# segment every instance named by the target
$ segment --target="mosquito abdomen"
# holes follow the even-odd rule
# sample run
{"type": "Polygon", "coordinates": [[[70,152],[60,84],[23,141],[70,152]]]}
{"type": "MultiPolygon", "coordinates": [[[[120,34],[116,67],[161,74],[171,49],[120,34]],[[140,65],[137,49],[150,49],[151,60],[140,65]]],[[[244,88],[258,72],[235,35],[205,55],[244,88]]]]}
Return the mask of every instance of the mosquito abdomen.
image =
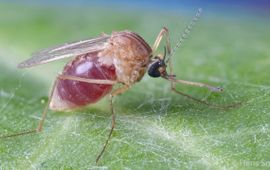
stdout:
{"type": "MultiPolygon", "coordinates": [[[[74,108],[85,106],[97,102],[106,95],[112,90],[112,85],[96,84],[91,84],[89,83],[70,80],[65,80],[59,79],[55,87],[51,103],[50,104],[50,108],[54,110],[70,110],[74,108]]],[[[116,80],[115,68],[113,65],[109,66],[103,64],[98,61],[97,53],[90,53],[92,54],[87,54],[83,56],[79,56],[66,65],[63,71],[62,75],[67,75],[90,79],[109,80],[116,80]]]]}

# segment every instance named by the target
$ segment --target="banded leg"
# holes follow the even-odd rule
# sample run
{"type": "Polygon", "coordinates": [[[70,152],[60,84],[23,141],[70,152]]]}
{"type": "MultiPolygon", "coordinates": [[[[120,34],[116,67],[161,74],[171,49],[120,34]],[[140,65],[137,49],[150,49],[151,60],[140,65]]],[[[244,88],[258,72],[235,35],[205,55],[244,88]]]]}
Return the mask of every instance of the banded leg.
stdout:
{"type": "Polygon", "coordinates": [[[113,97],[114,97],[123,93],[130,88],[129,87],[128,85],[127,85],[125,85],[117,89],[110,94],[110,108],[112,117],[111,128],[109,134],[105,143],[101,151],[98,155],[96,159],[96,163],[97,165],[99,161],[104,152],[105,151],[111,137],[115,126],[115,114],[113,108],[113,97]]]}
{"type": "Polygon", "coordinates": [[[42,111],[42,115],[41,120],[40,120],[36,129],[29,130],[13,134],[9,135],[0,136],[0,138],[7,138],[12,137],[29,134],[41,132],[43,127],[44,122],[46,118],[46,114],[47,114],[54,90],[59,79],[65,79],[70,80],[83,82],[97,84],[102,84],[113,85],[117,83],[116,81],[106,80],[89,79],[72,76],[64,75],[58,75],[57,79],[55,80],[51,89],[49,97],[48,102],[45,107],[43,113],[42,111]]]}

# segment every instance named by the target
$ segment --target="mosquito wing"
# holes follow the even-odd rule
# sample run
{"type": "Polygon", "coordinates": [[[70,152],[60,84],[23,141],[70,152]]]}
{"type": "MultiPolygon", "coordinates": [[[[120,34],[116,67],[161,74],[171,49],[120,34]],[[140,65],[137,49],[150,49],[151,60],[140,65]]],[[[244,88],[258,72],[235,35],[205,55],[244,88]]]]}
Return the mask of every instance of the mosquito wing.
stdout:
{"type": "Polygon", "coordinates": [[[26,60],[22,62],[17,66],[20,68],[24,68],[46,63],[57,60],[76,56],[81,55],[88,53],[100,51],[104,49],[106,47],[107,41],[111,36],[109,35],[103,35],[101,36],[96,38],[79,41],[77,42],[69,43],[52,48],[46,49],[32,54],[32,58],[26,60]]]}

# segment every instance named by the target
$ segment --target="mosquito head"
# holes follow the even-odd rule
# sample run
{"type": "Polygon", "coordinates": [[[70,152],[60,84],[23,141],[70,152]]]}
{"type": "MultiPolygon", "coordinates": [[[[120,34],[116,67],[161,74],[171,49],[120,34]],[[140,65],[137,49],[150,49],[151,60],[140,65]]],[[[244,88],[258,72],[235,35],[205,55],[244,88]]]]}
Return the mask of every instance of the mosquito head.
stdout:
{"type": "Polygon", "coordinates": [[[148,75],[155,78],[166,75],[167,74],[166,69],[166,64],[163,58],[162,60],[159,56],[155,56],[157,57],[154,57],[149,65],[148,70],[148,75]]]}

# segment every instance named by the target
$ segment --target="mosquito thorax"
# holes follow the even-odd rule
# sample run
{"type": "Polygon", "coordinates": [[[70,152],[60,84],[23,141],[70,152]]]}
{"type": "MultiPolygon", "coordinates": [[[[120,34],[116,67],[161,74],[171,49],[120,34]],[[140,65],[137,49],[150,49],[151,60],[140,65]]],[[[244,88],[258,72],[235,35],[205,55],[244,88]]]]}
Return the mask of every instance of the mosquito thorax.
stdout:
{"type": "Polygon", "coordinates": [[[160,59],[159,57],[155,57],[151,63],[149,64],[148,71],[148,75],[155,78],[159,77],[165,74],[166,74],[166,65],[164,61],[165,60],[160,59]]]}

